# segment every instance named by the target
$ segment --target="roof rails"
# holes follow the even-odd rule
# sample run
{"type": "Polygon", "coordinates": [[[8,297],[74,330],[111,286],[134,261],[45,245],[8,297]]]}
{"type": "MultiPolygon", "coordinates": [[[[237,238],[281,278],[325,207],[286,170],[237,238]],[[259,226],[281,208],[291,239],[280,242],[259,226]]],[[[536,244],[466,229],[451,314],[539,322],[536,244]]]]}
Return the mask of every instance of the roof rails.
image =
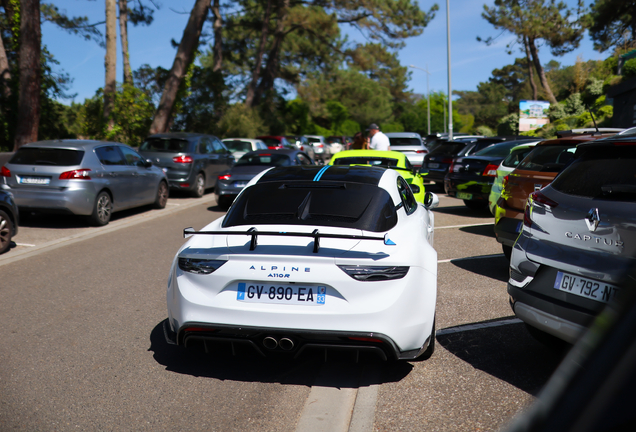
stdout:
{"type": "Polygon", "coordinates": [[[626,130],[622,128],[580,128],[582,129],[577,129],[558,131],[556,133],[557,137],[560,138],[572,136],[577,135],[581,135],[586,134],[593,135],[597,133],[603,134],[604,133],[614,133],[619,134],[626,130]]]}

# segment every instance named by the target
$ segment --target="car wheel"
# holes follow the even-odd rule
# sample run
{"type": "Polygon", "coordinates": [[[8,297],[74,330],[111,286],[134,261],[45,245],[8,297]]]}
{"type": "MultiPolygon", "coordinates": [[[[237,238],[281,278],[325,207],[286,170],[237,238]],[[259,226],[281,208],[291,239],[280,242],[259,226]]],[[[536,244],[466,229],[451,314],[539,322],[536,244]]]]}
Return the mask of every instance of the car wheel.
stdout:
{"type": "Polygon", "coordinates": [[[418,361],[427,360],[432,356],[435,350],[436,339],[436,335],[435,318],[434,319],[429,345],[425,351],[418,357],[417,358],[418,361]]]}
{"type": "Polygon", "coordinates": [[[154,205],[154,207],[158,209],[162,209],[166,207],[168,199],[169,193],[167,184],[163,181],[161,181],[158,188],[157,193],[156,199],[154,205]]]}
{"type": "Polygon", "coordinates": [[[204,174],[198,174],[195,180],[195,184],[194,188],[192,192],[193,196],[194,196],[199,198],[203,196],[205,192],[205,179],[203,175],[204,174]]]}
{"type": "Polygon", "coordinates": [[[110,196],[107,192],[103,191],[98,194],[96,198],[92,215],[90,217],[92,224],[96,226],[103,226],[109,223],[111,217],[112,211],[112,202],[110,196]]]}
{"type": "Polygon", "coordinates": [[[511,258],[512,248],[511,246],[503,245],[502,243],[502,249],[504,254],[508,261],[510,261],[511,258]]]}
{"type": "Polygon", "coordinates": [[[0,254],[4,253],[10,248],[11,244],[12,237],[13,231],[13,223],[9,217],[8,214],[3,211],[0,211],[0,254]]]}
{"type": "Polygon", "coordinates": [[[487,202],[482,201],[464,200],[463,201],[465,206],[472,210],[483,210],[487,208],[487,202]]]}

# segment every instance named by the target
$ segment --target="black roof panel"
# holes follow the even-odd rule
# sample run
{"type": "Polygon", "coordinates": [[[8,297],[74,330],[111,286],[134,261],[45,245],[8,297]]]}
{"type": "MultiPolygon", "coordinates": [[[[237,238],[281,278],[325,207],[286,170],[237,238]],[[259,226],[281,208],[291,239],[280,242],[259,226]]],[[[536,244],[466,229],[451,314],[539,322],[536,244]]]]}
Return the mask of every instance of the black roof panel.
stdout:
{"type": "Polygon", "coordinates": [[[276,182],[336,182],[359,183],[378,185],[381,178],[387,170],[383,168],[379,168],[359,166],[336,166],[327,165],[323,166],[305,166],[283,167],[276,168],[268,171],[257,183],[276,182]]]}

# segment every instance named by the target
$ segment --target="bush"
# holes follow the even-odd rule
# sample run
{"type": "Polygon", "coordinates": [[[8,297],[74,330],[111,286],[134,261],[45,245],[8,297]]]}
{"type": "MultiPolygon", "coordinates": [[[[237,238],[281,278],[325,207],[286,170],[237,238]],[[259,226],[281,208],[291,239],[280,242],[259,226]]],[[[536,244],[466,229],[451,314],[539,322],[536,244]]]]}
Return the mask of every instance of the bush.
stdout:
{"type": "Polygon", "coordinates": [[[495,135],[494,131],[490,128],[488,126],[482,125],[475,128],[475,134],[480,135],[487,136],[485,137],[493,136],[495,135]]]}
{"type": "Polygon", "coordinates": [[[519,113],[512,113],[502,118],[497,126],[497,135],[516,135],[518,130],[519,120],[519,113]]]}
{"type": "Polygon", "coordinates": [[[636,58],[633,58],[628,60],[623,64],[622,71],[622,75],[628,77],[636,77],[636,58]]]}
{"type": "Polygon", "coordinates": [[[237,103],[229,107],[222,116],[219,122],[219,129],[221,137],[238,137],[253,138],[267,133],[267,128],[256,110],[250,108],[241,103],[237,103]]]}

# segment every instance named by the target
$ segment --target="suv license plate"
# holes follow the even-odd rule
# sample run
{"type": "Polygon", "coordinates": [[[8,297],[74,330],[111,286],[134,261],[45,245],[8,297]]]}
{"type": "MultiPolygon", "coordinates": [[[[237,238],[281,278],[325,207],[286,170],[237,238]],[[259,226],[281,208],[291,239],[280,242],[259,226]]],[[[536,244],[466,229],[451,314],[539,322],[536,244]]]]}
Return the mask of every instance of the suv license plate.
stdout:
{"type": "Polygon", "coordinates": [[[24,177],[19,177],[19,184],[40,185],[49,185],[51,179],[48,177],[40,177],[26,176],[22,176],[24,177]]]}
{"type": "Polygon", "coordinates": [[[578,276],[572,275],[558,271],[554,286],[555,289],[600,302],[607,303],[615,297],[619,291],[618,287],[578,276]]]}
{"type": "Polygon", "coordinates": [[[472,194],[461,192],[457,192],[456,197],[460,199],[467,200],[471,200],[472,198],[472,194]]]}
{"type": "Polygon", "coordinates": [[[432,168],[434,169],[439,168],[439,163],[428,163],[428,168],[432,168]]]}
{"type": "Polygon", "coordinates": [[[253,303],[287,304],[294,305],[315,305],[320,306],[325,304],[327,290],[325,286],[294,286],[279,284],[248,283],[238,283],[237,292],[237,301],[253,303]]]}

